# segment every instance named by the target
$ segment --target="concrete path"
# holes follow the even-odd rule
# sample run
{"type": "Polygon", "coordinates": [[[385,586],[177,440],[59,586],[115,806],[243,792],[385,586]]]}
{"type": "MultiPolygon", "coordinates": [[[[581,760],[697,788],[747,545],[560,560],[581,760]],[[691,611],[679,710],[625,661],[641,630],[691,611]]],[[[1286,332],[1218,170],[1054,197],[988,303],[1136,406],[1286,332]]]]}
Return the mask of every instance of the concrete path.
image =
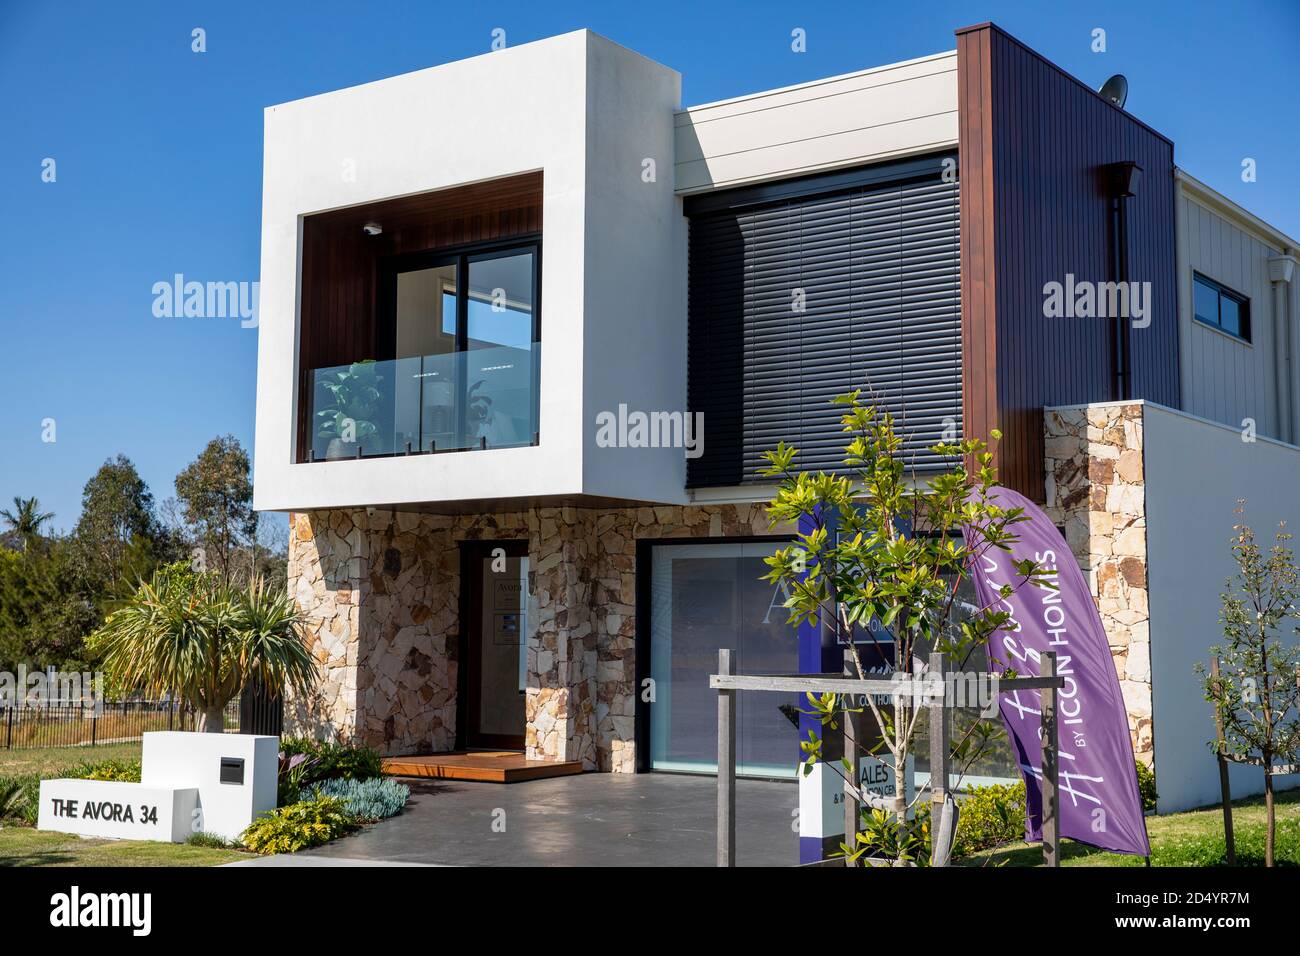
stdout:
{"type": "MultiPolygon", "coordinates": [[[[714,866],[715,857],[716,782],[715,778],[657,773],[630,775],[594,773],[506,785],[402,778],[412,789],[412,798],[400,815],[320,848],[238,865],[329,865],[332,860],[348,865],[402,863],[484,866],[714,866]]],[[[794,828],[798,789],[796,783],[740,780],[737,787],[737,858],[740,865],[789,866],[798,862],[798,838],[794,828]]]]}

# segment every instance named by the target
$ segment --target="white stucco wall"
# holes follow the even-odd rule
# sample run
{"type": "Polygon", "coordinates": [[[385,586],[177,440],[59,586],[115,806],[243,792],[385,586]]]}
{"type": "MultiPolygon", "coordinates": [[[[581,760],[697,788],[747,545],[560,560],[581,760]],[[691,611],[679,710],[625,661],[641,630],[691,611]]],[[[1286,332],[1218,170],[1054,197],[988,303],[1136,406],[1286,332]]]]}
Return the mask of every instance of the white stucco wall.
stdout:
{"type": "MultiPolygon", "coordinates": [[[[1214,737],[1213,715],[1193,666],[1209,659],[1208,647],[1223,640],[1218,621],[1221,592],[1235,568],[1229,547],[1238,499],[1246,499],[1244,521],[1253,527],[1261,546],[1268,547],[1281,519],[1293,529],[1300,526],[1300,449],[1261,438],[1253,443],[1243,442],[1240,431],[1147,403],[1144,416],[1144,442],[1154,750],[1160,812],[1169,812],[1214,803],[1219,797],[1217,765],[1207,745],[1214,737]]],[[[1234,796],[1262,792],[1262,774],[1256,767],[1232,766],[1231,777],[1234,796]]],[[[1296,786],[1300,777],[1281,777],[1278,787],[1296,786]]]]}
{"type": "Polygon", "coordinates": [[[684,406],[684,248],[678,248],[671,180],[672,114],[679,103],[677,74],[585,30],[266,109],[264,187],[254,506],[260,510],[286,510],[585,494],[618,488],[649,500],[682,500],[680,456],[613,456],[599,467],[584,463],[592,426],[586,410],[624,399],[671,408],[684,406]],[[293,463],[301,220],[303,215],[538,170],[544,173],[540,446],[466,453],[338,462],[293,463]],[[660,156],[660,185],[638,190],[642,156],[660,156]]]}
{"type": "Polygon", "coordinates": [[[674,112],[680,101],[680,76],[625,48],[603,41],[589,46],[584,293],[583,488],[588,494],[670,503],[685,503],[685,456],[682,448],[626,448],[597,446],[596,416],[602,412],[617,414],[620,403],[644,412],[686,412],[687,311],[686,221],[673,187],[674,112]]]}

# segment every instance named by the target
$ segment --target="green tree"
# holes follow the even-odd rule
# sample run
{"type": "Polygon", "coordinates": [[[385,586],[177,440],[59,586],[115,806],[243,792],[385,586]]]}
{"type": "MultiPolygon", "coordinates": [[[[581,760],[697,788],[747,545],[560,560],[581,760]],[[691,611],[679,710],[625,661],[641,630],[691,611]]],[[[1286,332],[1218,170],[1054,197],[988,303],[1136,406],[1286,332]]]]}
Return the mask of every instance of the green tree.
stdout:
{"type": "Polygon", "coordinates": [[[83,488],[82,513],[73,534],[78,544],[88,579],[103,583],[110,595],[120,595],[127,586],[148,575],[158,559],[159,528],[154,514],[152,494],[130,460],[121,454],[103,464],[83,488]]]}
{"type": "MultiPolygon", "coordinates": [[[[1261,548],[1250,525],[1236,524],[1230,546],[1238,570],[1221,597],[1220,623],[1227,641],[1210,649],[1221,665],[1217,681],[1200,663],[1196,670],[1203,676],[1206,699],[1213,704],[1222,720],[1225,756],[1232,761],[1259,766],[1263,769],[1267,826],[1264,865],[1274,867],[1276,830],[1273,777],[1277,760],[1293,765],[1300,757],[1300,646],[1283,642],[1277,636],[1283,623],[1299,614],[1300,576],[1289,542],[1292,538],[1282,522],[1267,553],[1261,548]]],[[[1242,514],[1245,508],[1240,503],[1235,513],[1242,514]]],[[[1210,741],[1211,749],[1218,749],[1217,741],[1210,741]]]]}
{"type": "MultiPolygon", "coordinates": [[[[761,474],[779,480],[781,487],[767,509],[773,525],[790,523],[802,528],[793,543],[766,560],[770,570],[765,579],[786,588],[790,624],[828,621],[858,680],[870,678],[852,636],[855,630],[890,629],[896,671],[912,675],[921,654],[937,649],[960,667],[1009,619],[1008,612],[991,608],[959,609],[957,594],[974,561],[989,548],[1007,549],[1016,539],[1010,528],[1025,519],[1021,509],[1004,509],[985,499],[996,480],[991,454],[980,440],[939,443],[930,450],[948,460],[950,468],[920,484],[904,459],[903,443],[888,412],[862,402],[857,391],[833,400],[844,407],[845,475],[795,471],[796,449],[782,443],[764,455],[769,464],[761,474]]],[[[864,811],[858,845],[842,847],[852,863],[865,854],[922,862],[927,815],[921,807],[912,821],[901,798],[892,806],[892,816],[864,811]]],[[[922,708],[901,697],[889,708],[864,695],[877,731],[870,748],[891,767],[901,788],[922,708]]],[[[834,731],[864,708],[834,694],[809,696],[809,712],[834,731]]],[[[955,734],[954,767],[971,764],[990,737],[990,724],[974,720],[965,734],[955,734]]],[[[816,734],[804,744],[806,773],[821,758],[822,741],[816,734]]],[[[1022,584],[1043,573],[1031,560],[1015,563],[1022,584]]]]}
{"type": "Polygon", "coordinates": [[[18,536],[24,550],[30,550],[32,544],[40,540],[41,534],[40,529],[43,524],[51,520],[54,516],[52,512],[41,512],[38,499],[34,497],[24,499],[15,495],[13,499],[15,511],[0,510],[0,518],[4,519],[10,530],[18,536]]]}
{"type": "Polygon", "coordinates": [[[92,639],[92,646],[103,655],[104,666],[114,686],[137,689],[151,695],[175,692],[192,705],[199,717],[199,730],[222,733],[224,707],[254,679],[276,695],[288,688],[303,694],[309,693],[317,675],[299,612],[286,592],[269,589],[256,576],[238,586],[215,572],[195,573],[184,563],[166,566],[139,587],[133,599],[110,615],[92,639]]]}
{"type": "MultiPolygon", "coordinates": [[[[228,435],[211,440],[196,459],[175,478],[175,486],[185,522],[191,530],[194,541],[202,549],[200,566],[215,570],[228,580],[232,578],[243,550],[255,546],[257,531],[257,517],[252,508],[252,485],[249,477],[250,459],[235,437],[228,435]]],[[[254,561],[248,562],[250,574],[254,561]]]]}
{"type": "Polygon", "coordinates": [[[92,662],[84,646],[85,638],[102,619],[93,595],[87,591],[74,545],[67,537],[47,539],[43,547],[23,552],[0,552],[0,669],[15,671],[20,664],[41,668],[49,666],[70,670],[82,670],[92,662]]]}

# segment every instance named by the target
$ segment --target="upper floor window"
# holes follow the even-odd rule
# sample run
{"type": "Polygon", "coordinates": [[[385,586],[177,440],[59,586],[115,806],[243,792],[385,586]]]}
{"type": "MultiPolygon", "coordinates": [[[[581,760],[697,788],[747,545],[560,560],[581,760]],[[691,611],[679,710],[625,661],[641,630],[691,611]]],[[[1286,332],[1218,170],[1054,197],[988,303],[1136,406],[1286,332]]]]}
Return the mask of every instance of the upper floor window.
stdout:
{"type": "Polygon", "coordinates": [[[535,242],[422,253],[392,256],[379,262],[374,357],[312,371],[314,431],[310,454],[315,460],[525,446],[538,442],[538,362],[540,354],[539,287],[539,245],[535,242]]]}
{"type": "Polygon", "coordinates": [[[799,468],[844,472],[842,410],[830,400],[857,388],[895,415],[908,464],[921,471],[950,465],[930,447],[961,432],[963,411],[958,186],[944,178],[945,153],[901,161],[688,197],[688,409],[704,415],[709,434],[701,457],[687,459],[688,487],[723,486],[762,481],[763,453],[783,441],[800,448],[799,468]]]}
{"type": "Polygon", "coordinates": [[[1194,272],[1193,279],[1193,297],[1194,313],[1196,320],[1247,342],[1251,341],[1249,299],[1213,280],[1194,272]]]}

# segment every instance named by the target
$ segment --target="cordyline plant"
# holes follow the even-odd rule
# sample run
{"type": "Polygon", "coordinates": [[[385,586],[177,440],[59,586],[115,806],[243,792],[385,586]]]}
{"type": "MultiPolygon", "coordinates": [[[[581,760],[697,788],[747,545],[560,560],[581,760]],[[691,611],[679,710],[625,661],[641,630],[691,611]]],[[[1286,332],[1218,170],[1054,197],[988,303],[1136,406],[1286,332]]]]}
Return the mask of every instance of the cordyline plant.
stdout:
{"type": "MultiPolygon", "coordinates": [[[[974,562],[989,548],[1007,550],[1017,540],[1010,527],[1026,519],[1021,508],[1005,509],[986,499],[996,480],[991,454],[980,440],[943,442],[930,447],[951,465],[922,484],[913,477],[903,455],[903,443],[889,412],[861,401],[859,390],[832,400],[846,408],[841,419],[844,432],[852,436],[845,448],[846,475],[794,471],[797,449],[783,444],[763,455],[770,464],[760,473],[780,480],[780,490],[767,509],[773,527],[787,522],[799,528],[795,541],[765,560],[771,569],[763,579],[786,588],[790,624],[829,622],[858,680],[869,678],[853,632],[869,632],[868,644],[882,628],[892,634],[895,673],[914,674],[924,670],[920,655],[939,650],[959,669],[1011,619],[1008,611],[958,601],[958,591],[974,562]]],[[[922,707],[900,697],[888,708],[866,694],[856,703],[844,694],[807,695],[808,713],[819,719],[823,729],[838,730],[847,714],[861,713],[864,701],[880,733],[874,744],[862,748],[890,765],[901,793],[922,707]]],[[[891,813],[864,808],[857,845],[840,847],[851,863],[865,854],[924,865],[929,817],[921,806],[911,821],[908,807],[899,800],[891,813]]],[[[952,764],[959,778],[1001,730],[994,722],[973,720],[965,731],[955,728],[952,764]]],[[[822,757],[822,740],[813,732],[802,744],[805,775],[822,757]]],[[[1020,584],[1044,574],[1031,560],[1014,563],[1020,584]]],[[[846,776],[847,789],[866,805],[860,789],[846,776]]],[[[1004,598],[1015,589],[1007,584],[999,595],[1004,598]]]]}
{"type": "Polygon", "coordinates": [[[222,733],[224,706],[255,679],[276,696],[288,688],[303,694],[309,692],[317,676],[298,610],[289,594],[267,588],[258,576],[237,584],[213,572],[195,573],[182,563],[161,569],[150,582],[142,582],[131,600],[110,615],[92,639],[92,646],[103,653],[104,667],[116,686],[151,694],[175,693],[194,707],[201,731],[222,733]]]}
{"type": "MultiPolygon", "coordinates": [[[[1203,676],[1206,699],[1214,705],[1223,727],[1223,756],[1233,761],[1263,768],[1267,825],[1264,865],[1274,866],[1276,826],[1273,777],[1279,771],[1277,761],[1293,766],[1300,758],[1300,647],[1282,642],[1276,635],[1285,621],[1300,616],[1300,574],[1289,542],[1293,536],[1280,524],[1273,546],[1264,552],[1249,525],[1236,524],[1229,544],[1237,567],[1236,581],[1228,580],[1221,601],[1220,621],[1227,643],[1209,648],[1221,667],[1217,678],[1200,663],[1196,669],[1203,676]]],[[[1210,742],[1211,749],[1220,750],[1217,740],[1210,742]]],[[[1235,513],[1245,513],[1241,502],[1235,513]]]]}

